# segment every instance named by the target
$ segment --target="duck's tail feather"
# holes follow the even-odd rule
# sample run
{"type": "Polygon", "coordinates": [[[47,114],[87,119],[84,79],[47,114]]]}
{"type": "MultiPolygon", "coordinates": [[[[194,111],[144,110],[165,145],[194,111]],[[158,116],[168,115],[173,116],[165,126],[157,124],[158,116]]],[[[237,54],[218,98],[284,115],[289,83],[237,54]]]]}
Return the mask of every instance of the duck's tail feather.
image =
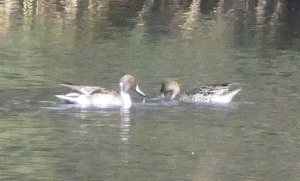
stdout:
{"type": "Polygon", "coordinates": [[[62,83],[58,85],[69,88],[80,93],[81,93],[85,94],[86,92],[85,91],[81,86],[68,83],[62,83]]]}
{"type": "Polygon", "coordinates": [[[233,90],[226,93],[222,95],[216,95],[212,96],[211,101],[211,102],[218,103],[226,103],[224,104],[231,102],[231,101],[236,94],[240,91],[241,91],[241,88],[239,88],[234,90],[233,90]]]}
{"type": "Polygon", "coordinates": [[[233,90],[229,92],[227,92],[229,93],[225,96],[228,97],[229,101],[230,102],[236,94],[237,94],[243,89],[239,88],[234,90],[233,90]]]}
{"type": "MultiPolygon", "coordinates": [[[[240,83],[232,82],[234,83],[229,83],[228,86],[228,90],[229,92],[233,92],[239,89],[242,89],[241,88],[241,84],[240,83]]],[[[239,92],[241,90],[237,91],[239,92]]]]}
{"type": "Polygon", "coordinates": [[[56,97],[64,101],[66,102],[64,103],[72,103],[70,104],[75,103],[77,102],[77,97],[72,97],[64,95],[55,95],[55,97],[56,97]]]}

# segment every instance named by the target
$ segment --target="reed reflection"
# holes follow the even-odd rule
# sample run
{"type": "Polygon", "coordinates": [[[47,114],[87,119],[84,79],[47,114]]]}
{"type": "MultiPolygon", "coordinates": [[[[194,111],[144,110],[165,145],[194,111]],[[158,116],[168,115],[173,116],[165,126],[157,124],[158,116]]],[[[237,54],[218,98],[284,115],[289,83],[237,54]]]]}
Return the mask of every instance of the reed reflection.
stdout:
{"type": "Polygon", "coordinates": [[[200,9],[201,13],[206,14],[208,14],[214,10],[218,5],[219,0],[202,0],[201,2],[200,9]]]}
{"type": "Polygon", "coordinates": [[[141,32],[148,37],[159,40],[161,36],[168,34],[190,36],[191,30],[198,34],[202,33],[202,21],[199,17],[203,15],[213,18],[214,21],[224,25],[229,24],[229,27],[225,27],[225,31],[221,31],[223,27],[218,24],[210,28],[219,30],[226,39],[228,34],[232,37],[231,42],[234,46],[251,46],[257,42],[246,42],[252,36],[256,36],[258,41],[270,41],[271,44],[275,43],[277,48],[285,48],[298,36],[299,22],[299,15],[296,10],[298,5],[293,1],[284,1],[266,0],[262,1],[254,0],[248,0],[242,1],[232,0],[228,1],[222,0],[200,0],[164,1],[160,0],[150,1],[143,0],[115,1],[99,1],[95,0],[89,1],[62,1],[52,0],[47,2],[39,0],[35,1],[21,0],[17,1],[4,1],[0,6],[0,13],[1,17],[0,24],[0,31],[5,34],[11,30],[23,33],[24,37],[28,37],[23,41],[29,41],[35,39],[42,40],[46,39],[47,35],[55,40],[60,41],[62,36],[66,47],[72,47],[83,40],[90,41],[94,41],[98,39],[106,39],[110,36],[111,28],[116,27],[122,31],[128,28],[136,32],[141,32]],[[280,41],[286,38],[286,33],[288,41],[280,41]]]}
{"type": "Polygon", "coordinates": [[[128,1],[109,1],[108,4],[108,10],[106,13],[106,17],[107,15],[108,19],[112,24],[113,25],[117,27],[133,27],[136,25],[136,21],[135,20],[138,16],[140,11],[142,10],[145,0],[130,0],[128,1]]]}

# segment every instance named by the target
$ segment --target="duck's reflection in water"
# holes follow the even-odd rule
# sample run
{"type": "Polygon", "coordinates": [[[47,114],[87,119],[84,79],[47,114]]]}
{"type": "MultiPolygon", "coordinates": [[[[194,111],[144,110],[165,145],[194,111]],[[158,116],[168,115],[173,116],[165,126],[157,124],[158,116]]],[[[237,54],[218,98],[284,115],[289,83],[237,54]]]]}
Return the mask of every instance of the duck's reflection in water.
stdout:
{"type": "Polygon", "coordinates": [[[129,136],[130,126],[131,125],[130,122],[130,110],[128,109],[121,109],[120,112],[120,124],[119,126],[120,130],[119,134],[120,134],[121,141],[127,144],[129,140],[129,136]]]}
{"type": "MultiPolygon", "coordinates": [[[[129,140],[129,135],[131,123],[130,122],[130,109],[108,109],[86,108],[81,108],[80,106],[67,104],[61,104],[57,105],[52,103],[50,107],[40,107],[54,112],[66,115],[69,115],[69,117],[64,117],[64,119],[73,120],[74,123],[74,118],[78,118],[81,120],[80,129],[80,134],[89,134],[91,127],[99,127],[99,131],[103,130],[103,128],[108,128],[105,132],[109,130],[113,133],[117,132],[120,137],[120,139],[123,143],[128,144],[129,140]]],[[[106,136],[111,137],[114,135],[109,135],[109,131],[106,136]]]]}
{"type": "Polygon", "coordinates": [[[85,109],[81,109],[77,107],[68,107],[68,109],[67,110],[65,106],[60,110],[67,114],[85,121],[80,125],[80,132],[83,134],[88,134],[89,130],[89,127],[96,124],[97,127],[107,127],[107,128],[116,130],[117,129],[118,134],[120,137],[120,139],[123,143],[128,144],[129,140],[129,135],[131,123],[130,122],[130,109],[106,109],[108,110],[102,109],[91,109],[93,108],[85,109]]]}

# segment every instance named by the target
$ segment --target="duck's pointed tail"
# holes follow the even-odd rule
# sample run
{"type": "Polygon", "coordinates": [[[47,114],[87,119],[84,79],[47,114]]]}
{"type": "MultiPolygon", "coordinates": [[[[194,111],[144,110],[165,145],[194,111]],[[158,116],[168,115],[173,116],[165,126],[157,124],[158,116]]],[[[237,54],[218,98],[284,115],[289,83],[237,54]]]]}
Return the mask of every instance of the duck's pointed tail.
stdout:
{"type": "Polygon", "coordinates": [[[228,102],[232,102],[231,101],[235,95],[239,93],[242,89],[240,88],[233,90],[227,93],[226,96],[228,100],[228,102]]]}
{"type": "Polygon", "coordinates": [[[235,89],[223,94],[224,95],[216,95],[211,98],[211,102],[218,103],[223,103],[225,104],[231,102],[231,101],[236,94],[240,91],[241,91],[241,88],[237,88],[239,89],[235,89]]]}
{"type": "Polygon", "coordinates": [[[76,97],[72,97],[64,95],[56,95],[54,96],[64,101],[66,102],[64,103],[69,103],[73,104],[76,103],[78,98],[76,97]]]}

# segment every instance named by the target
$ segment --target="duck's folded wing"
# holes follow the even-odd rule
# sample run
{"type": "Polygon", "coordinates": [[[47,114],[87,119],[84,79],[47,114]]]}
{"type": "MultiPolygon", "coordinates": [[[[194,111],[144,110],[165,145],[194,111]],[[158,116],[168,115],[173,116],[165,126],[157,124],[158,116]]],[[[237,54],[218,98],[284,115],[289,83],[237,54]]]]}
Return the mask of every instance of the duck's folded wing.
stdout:
{"type": "Polygon", "coordinates": [[[75,85],[67,83],[60,84],[61,86],[66,87],[67,87],[82,94],[89,95],[95,92],[100,92],[98,91],[102,92],[106,90],[105,88],[93,86],[89,86],[75,85]]]}
{"type": "Polygon", "coordinates": [[[224,83],[222,84],[217,84],[206,86],[208,91],[210,94],[221,95],[227,94],[238,89],[240,89],[240,84],[238,83],[224,83]]]}

